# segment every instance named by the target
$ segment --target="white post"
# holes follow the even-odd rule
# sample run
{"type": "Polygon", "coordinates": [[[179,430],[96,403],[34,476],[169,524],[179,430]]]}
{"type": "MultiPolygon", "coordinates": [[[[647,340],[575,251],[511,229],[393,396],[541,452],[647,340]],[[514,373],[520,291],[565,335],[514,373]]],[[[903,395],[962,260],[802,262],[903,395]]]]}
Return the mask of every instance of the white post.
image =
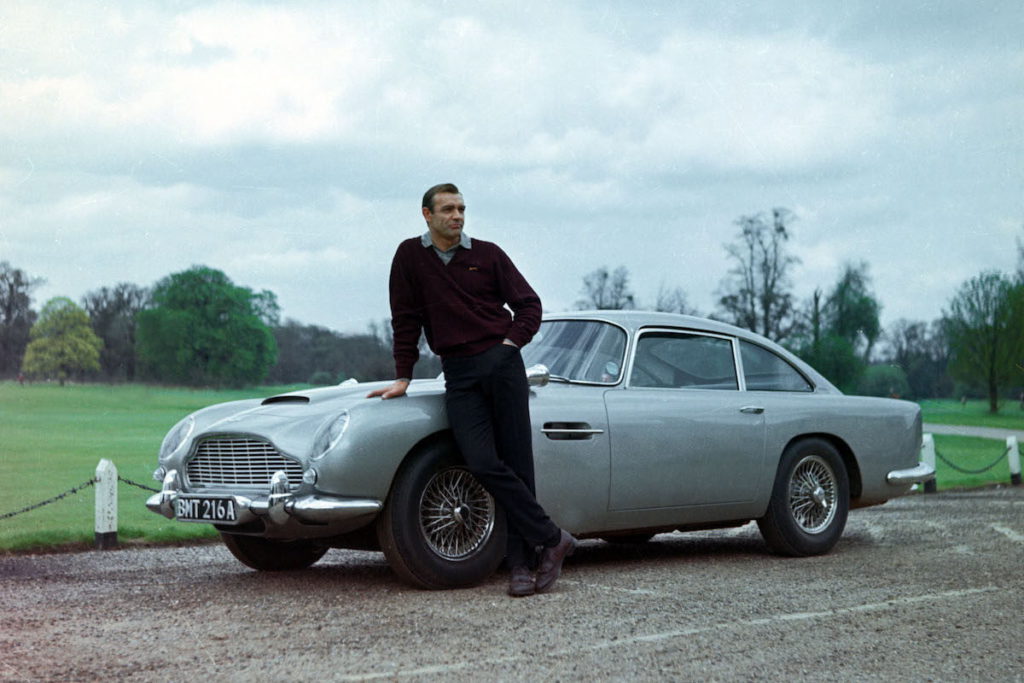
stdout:
{"type": "MultiPolygon", "coordinates": [[[[935,449],[933,435],[929,433],[924,433],[922,440],[922,448],[921,455],[922,461],[931,466],[934,471],[936,462],[935,449]]],[[[925,493],[935,493],[937,490],[936,478],[924,483],[924,489],[925,493]]]]}
{"type": "Polygon", "coordinates": [[[1017,436],[1009,436],[1006,441],[1008,452],[1007,454],[1011,479],[1011,485],[1020,486],[1022,482],[1021,475],[1021,465],[1017,436]]]}
{"type": "Polygon", "coordinates": [[[107,459],[101,459],[96,469],[95,524],[95,546],[99,549],[110,549],[117,546],[117,470],[113,462],[107,459]]]}

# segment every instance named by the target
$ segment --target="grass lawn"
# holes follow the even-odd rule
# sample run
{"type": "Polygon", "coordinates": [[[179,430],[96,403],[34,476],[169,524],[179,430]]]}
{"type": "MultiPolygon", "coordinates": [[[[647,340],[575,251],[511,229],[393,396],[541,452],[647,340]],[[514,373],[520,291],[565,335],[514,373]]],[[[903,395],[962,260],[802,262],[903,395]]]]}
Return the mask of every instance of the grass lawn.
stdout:
{"type": "MultiPolygon", "coordinates": [[[[46,500],[92,479],[101,457],[113,460],[120,476],[153,488],[160,488],[152,478],[158,450],[165,433],[181,418],[200,407],[223,401],[269,395],[294,387],[266,387],[237,391],[195,390],[134,385],[80,385],[32,384],[21,386],[13,382],[0,382],[0,515],[46,500]]],[[[0,550],[22,549],[94,541],[94,489],[90,487],[44,507],[0,521],[0,550]]],[[[184,524],[165,519],[146,510],[144,503],[150,492],[120,482],[119,487],[118,539],[177,540],[216,535],[211,526],[184,524]]]]}
{"type": "MultiPolygon", "coordinates": [[[[91,480],[101,457],[113,460],[120,476],[156,489],[159,484],[151,479],[159,446],[168,429],[189,412],[217,402],[270,395],[298,387],[265,387],[236,391],[196,390],[135,385],[78,385],[30,384],[23,387],[13,382],[0,382],[0,516],[43,501],[91,480]]],[[[0,551],[45,548],[69,544],[92,545],[94,537],[94,489],[90,487],[40,508],[0,520],[0,551]]],[[[151,493],[121,482],[119,486],[119,539],[158,542],[216,537],[211,525],[178,523],[149,512],[143,503],[151,493]]],[[[1000,415],[988,416],[984,402],[928,401],[923,405],[926,422],[980,425],[1024,429],[1024,415],[1015,404],[1005,404],[1000,415]]],[[[967,437],[935,435],[937,452],[963,469],[979,469],[994,461],[1005,446],[1000,441],[967,437]]],[[[990,471],[979,475],[961,475],[939,459],[937,465],[939,490],[1009,482],[1009,473],[1005,458],[990,471]]]]}
{"type": "Polygon", "coordinates": [[[938,490],[968,488],[997,484],[1010,484],[1009,464],[1005,453],[1006,446],[1004,441],[982,438],[937,434],[933,436],[936,449],[936,484],[938,490]],[[972,471],[984,469],[995,463],[991,469],[979,474],[967,474],[959,472],[952,466],[944,462],[943,458],[961,469],[972,471]]]}
{"type": "Polygon", "coordinates": [[[984,400],[970,400],[963,404],[957,400],[949,399],[921,400],[921,405],[924,421],[932,423],[977,426],[1024,430],[1024,413],[1018,401],[1001,401],[999,412],[994,415],[988,412],[988,402],[984,400]]]}

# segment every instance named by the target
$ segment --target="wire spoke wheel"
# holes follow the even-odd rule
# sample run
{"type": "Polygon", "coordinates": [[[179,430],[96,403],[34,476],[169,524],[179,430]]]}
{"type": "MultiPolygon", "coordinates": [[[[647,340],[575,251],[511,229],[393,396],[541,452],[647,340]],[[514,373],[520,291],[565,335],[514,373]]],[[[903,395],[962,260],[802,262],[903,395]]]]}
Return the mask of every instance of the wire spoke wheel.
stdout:
{"type": "Polygon", "coordinates": [[[820,455],[808,455],[799,461],[793,470],[789,483],[788,502],[793,519],[804,532],[811,534],[819,533],[828,528],[836,515],[838,494],[838,484],[836,475],[830,466],[820,455]]]}
{"type": "Polygon", "coordinates": [[[491,496],[467,470],[459,467],[451,467],[437,471],[424,487],[419,506],[420,528],[424,539],[432,551],[446,560],[455,561],[467,558],[484,545],[491,536],[495,521],[495,503],[491,496]]]}

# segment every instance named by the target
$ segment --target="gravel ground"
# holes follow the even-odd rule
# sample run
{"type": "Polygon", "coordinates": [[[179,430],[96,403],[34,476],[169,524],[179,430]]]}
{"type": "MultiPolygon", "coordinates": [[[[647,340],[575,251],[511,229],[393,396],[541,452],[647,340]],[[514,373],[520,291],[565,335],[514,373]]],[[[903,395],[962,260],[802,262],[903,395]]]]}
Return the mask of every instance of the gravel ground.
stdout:
{"type": "Polygon", "coordinates": [[[446,680],[888,680],[1024,680],[1024,488],[996,489],[913,496],[852,513],[841,544],[828,556],[788,560],[768,555],[754,525],[727,531],[661,535],[643,546],[623,547],[585,540],[552,593],[518,600],[504,596],[505,574],[472,589],[441,592],[416,591],[399,583],[378,553],[333,550],[310,570],[278,574],[255,573],[240,565],[219,545],[0,557],[0,679],[7,680],[446,680]]]}

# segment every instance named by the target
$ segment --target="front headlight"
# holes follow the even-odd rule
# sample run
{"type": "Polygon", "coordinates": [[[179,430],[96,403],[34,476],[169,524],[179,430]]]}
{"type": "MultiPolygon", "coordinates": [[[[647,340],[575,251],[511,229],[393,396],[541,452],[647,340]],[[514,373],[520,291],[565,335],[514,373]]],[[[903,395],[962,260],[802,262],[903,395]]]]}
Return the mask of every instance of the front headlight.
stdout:
{"type": "Polygon", "coordinates": [[[165,437],[162,443],[159,454],[159,460],[162,461],[170,457],[191,435],[195,426],[195,421],[193,416],[189,415],[172,428],[165,437]]]}
{"type": "Polygon", "coordinates": [[[322,427],[314,443],[313,451],[311,457],[315,460],[321,458],[337,444],[340,440],[347,428],[349,423],[349,414],[347,410],[334,417],[322,427]]]}

